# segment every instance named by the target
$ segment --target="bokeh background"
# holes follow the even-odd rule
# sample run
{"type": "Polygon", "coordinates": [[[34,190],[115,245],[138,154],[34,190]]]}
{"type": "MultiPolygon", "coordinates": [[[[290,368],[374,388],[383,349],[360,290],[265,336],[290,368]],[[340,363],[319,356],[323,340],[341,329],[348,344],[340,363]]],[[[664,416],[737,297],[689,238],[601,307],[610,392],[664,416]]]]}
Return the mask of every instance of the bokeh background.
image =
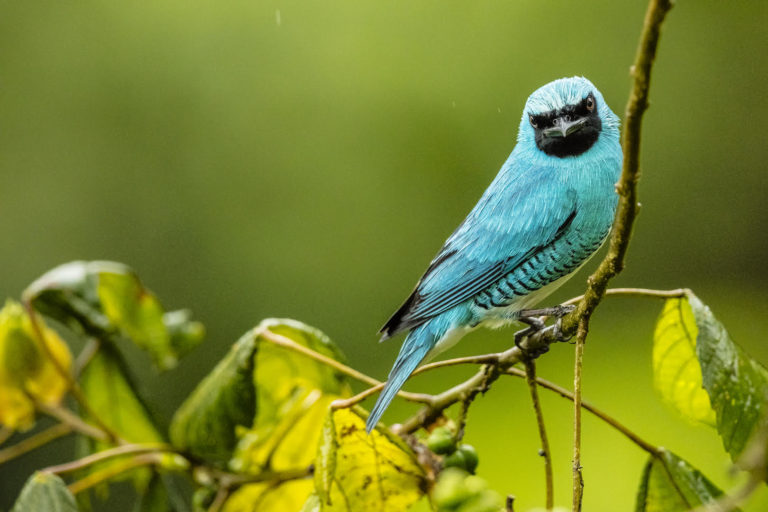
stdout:
{"type": "MultiPolygon", "coordinates": [[[[344,349],[352,366],[384,379],[400,343],[377,344],[375,332],[406,296],[438,248],[479,197],[513,147],[523,104],[530,91],[553,79],[578,74],[591,78],[617,113],[623,113],[630,82],[628,75],[645,9],[645,1],[504,1],[320,2],[263,0],[259,2],[3,2],[0,6],[0,224],[4,243],[0,256],[0,297],[16,297],[31,280],[56,265],[74,259],[112,259],[132,265],[168,308],[190,307],[208,329],[208,339],[173,372],[157,376],[142,354],[130,354],[144,391],[163,422],[238,336],[267,316],[295,317],[323,329],[344,349]]],[[[665,25],[644,129],[640,212],[626,270],[615,285],[694,289],[750,353],[768,364],[767,170],[768,3],[763,0],[680,0],[665,25]]],[[[686,424],[660,403],[652,388],[650,357],[652,328],[661,304],[649,299],[608,299],[596,315],[585,358],[585,396],[651,442],[675,450],[726,490],[739,483],[728,475],[728,460],[713,429],[686,424]]],[[[543,503],[543,472],[535,424],[523,381],[503,379],[473,405],[466,439],[480,451],[480,472],[499,493],[517,495],[516,511],[543,503]]],[[[586,414],[584,428],[585,511],[632,510],[645,454],[614,431],[586,414]]],[[[571,408],[568,402],[544,392],[543,402],[554,453],[557,503],[570,503],[571,408]]],[[[71,443],[65,441],[0,468],[0,508],[7,508],[33,468],[70,458],[71,443]]],[[[499,350],[510,345],[512,330],[475,332],[447,355],[454,356],[499,350]]],[[[540,360],[538,374],[570,387],[572,379],[572,349],[562,344],[540,360]]],[[[413,379],[408,390],[439,391],[471,374],[472,368],[456,368],[413,379]]],[[[593,263],[552,298],[554,302],[579,294],[593,263]]],[[[745,510],[768,510],[768,493],[761,491],[745,510]]],[[[414,409],[397,402],[384,419],[395,421],[414,409]]]]}

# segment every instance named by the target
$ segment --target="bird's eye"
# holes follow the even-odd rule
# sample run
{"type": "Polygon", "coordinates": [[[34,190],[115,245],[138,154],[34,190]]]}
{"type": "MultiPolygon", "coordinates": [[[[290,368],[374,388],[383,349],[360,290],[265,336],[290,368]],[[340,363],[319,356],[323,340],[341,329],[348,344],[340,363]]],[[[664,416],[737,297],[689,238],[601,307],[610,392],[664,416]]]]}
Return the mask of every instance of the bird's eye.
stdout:
{"type": "Polygon", "coordinates": [[[529,115],[529,120],[531,125],[534,129],[539,127],[534,116],[533,115],[529,115]]]}
{"type": "Polygon", "coordinates": [[[591,94],[587,97],[586,102],[586,107],[589,112],[593,112],[595,108],[595,102],[594,98],[591,94]]]}

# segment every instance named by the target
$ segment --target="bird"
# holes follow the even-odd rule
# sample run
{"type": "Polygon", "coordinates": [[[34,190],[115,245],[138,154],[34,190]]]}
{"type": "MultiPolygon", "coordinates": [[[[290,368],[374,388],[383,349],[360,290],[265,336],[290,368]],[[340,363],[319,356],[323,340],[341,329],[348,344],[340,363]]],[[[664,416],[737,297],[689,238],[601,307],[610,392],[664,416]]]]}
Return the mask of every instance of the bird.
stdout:
{"type": "Polygon", "coordinates": [[[619,135],[620,121],[607,104],[599,90],[586,78],[577,76],[555,80],[534,91],[525,103],[515,146],[494,179],[465,219],[448,238],[406,300],[380,330],[381,342],[407,330],[407,335],[381,392],[367,419],[366,430],[370,433],[406,380],[421,362],[451,347],[469,332],[481,326],[495,328],[519,321],[523,312],[546,297],[576,272],[600,247],[609,235],[618,201],[615,186],[620,175],[623,159],[619,135]]]}

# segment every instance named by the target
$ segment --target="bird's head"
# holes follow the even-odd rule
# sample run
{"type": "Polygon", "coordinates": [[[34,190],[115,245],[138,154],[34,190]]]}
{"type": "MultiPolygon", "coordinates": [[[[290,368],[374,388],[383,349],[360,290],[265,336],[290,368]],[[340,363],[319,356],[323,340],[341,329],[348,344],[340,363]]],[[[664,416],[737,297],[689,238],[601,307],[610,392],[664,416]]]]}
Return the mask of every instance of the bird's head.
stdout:
{"type": "Polygon", "coordinates": [[[583,77],[562,78],[543,86],[530,95],[526,103],[521,122],[519,137],[535,143],[538,149],[548,155],[561,158],[580,155],[590,149],[606,131],[610,136],[618,137],[619,120],[606,104],[601,94],[590,81],[583,77]]]}

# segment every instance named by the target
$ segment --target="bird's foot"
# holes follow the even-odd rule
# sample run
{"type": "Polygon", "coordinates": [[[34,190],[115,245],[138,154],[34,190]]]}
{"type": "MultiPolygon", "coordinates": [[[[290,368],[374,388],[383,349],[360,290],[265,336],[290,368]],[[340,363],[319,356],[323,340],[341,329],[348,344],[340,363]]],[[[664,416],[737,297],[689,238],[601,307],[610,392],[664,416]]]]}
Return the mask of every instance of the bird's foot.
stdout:
{"type": "Polygon", "coordinates": [[[520,343],[524,337],[547,328],[545,324],[539,317],[553,317],[557,319],[554,325],[550,327],[553,335],[558,341],[563,342],[567,341],[571,338],[564,336],[562,329],[562,318],[569,313],[575,310],[576,306],[572,305],[558,305],[553,307],[538,309],[520,310],[518,320],[530,326],[526,329],[520,331],[515,334],[515,345],[528,355],[534,358],[548,351],[548,344],[533,353],[529,350],[523,348],[520,343]]]}
{"type": "Polygon", "coordinates": [[[559,305],[547,308],[522,310],[518,312],[520,321],[527,323],[525,319],[527,318],[544,316],[558,318],[558,319],[575,310],[576,306],[574,305],[559,305]]]}

